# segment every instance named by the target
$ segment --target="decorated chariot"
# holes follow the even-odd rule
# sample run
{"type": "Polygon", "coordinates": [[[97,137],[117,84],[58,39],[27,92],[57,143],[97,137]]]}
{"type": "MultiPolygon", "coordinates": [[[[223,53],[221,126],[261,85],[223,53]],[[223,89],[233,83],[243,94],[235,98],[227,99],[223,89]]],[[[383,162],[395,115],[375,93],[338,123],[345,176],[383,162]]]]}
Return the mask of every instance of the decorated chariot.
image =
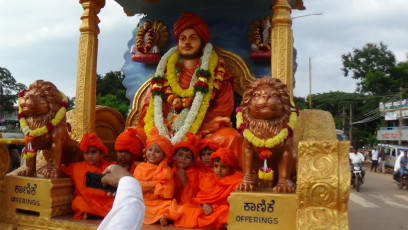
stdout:
{"type": "MultiPolygon", "coordinates": [[[[216,136],[223,140],[223,133],[218,134],[210,128],[201,129],[207,119],[204,115],[220,89],[223,82],[231,77],[232,102],[235,111],[228,121],[243,141],[238,142],[239,149],[237,154],[244,174],[244,181],[229,198],[230,210],[227,229],[348,229],[347,207],[349,192],[348,142],[339,142],[336,137],[334,122],[329,112],[318,110],[297,110],[293,102],[293,93],[296,59],[294,54],[291,11],[305,9],[303,0],[264,0],[255,2],[230,0],[218,1],[200,0],[196,1],[182,0],[175,1],[153,0],[116,0],[123,8],[127,15],[146,14],[133,33],[122,71],[126,76],[124,83],[132,108],[127,118],[123,118],[120,113],[109,107],[96,106],[96,73],[99,24],[98,14],[105,4],[105,0],[79,0],[85,11],[81,17],[75,109],[67,112],[65,95],[61,94],[61,100],[55,118],[45,125],[33,130],[25,126],[26,140],[0,138],[0,200],[3,205],[0,214],[0,228],[11,229],[96,229],[100,220],[82,221],[74,220],[70,212],[73,195],[73,184],[70,178],[59,178],[58,167],[63,160],[64,152],[74,152],[74,142],[79,141],[83,133],[96,132],[110,149],[107,160],[114,160],[114,140],[125,128],[142,125],[147,133],[154,126],[164,131],[164,115],[157,116],[166,108],[160,107],[161,99],[165,99],[171,106],[175,119],[170,137],[173,142],[181,141],[188,130],[199,136],[216,136]],[[177,88],[176,69],[170,66],[177,66],[176,48],[171,48],[178,42],[170,34],[178,29],[172,27],[180,14],[191,11],[207,20],[211,43],[204,46],[200,68],[204,70],[193,72],[196,79],[190,86],[191,92],[177,88]],[[31,170],[6,174],[10,160],[6,144],[26,144],[26,156],[37,161],[27,160],[31,170]],[[256,92],[277,91],[281,100],[276,114],[252,113],[251,108],[256,105],[251,99],[258,97],[256,92]],[[266,138],[261,135],[269,132],[255,126],[248,117],[266,121],[277,114],[284,117],[275,132],[266,138]],[[43,158],[35,158],[32,146],[40,146],[35,141],[45,135],[53,143],[42,149],[43,158]],[[150,101],[145,99],[148,94],[152,95],[150,101]],[[54,162],[54,167],[49,167],[49,161],[54,162]],[[179,122],[177,117],[186,116],[179,122]],[[254,169],[261,169],[255,174],[254,169]],[[164,81],[163,75],[168,76],[164,81]]],[[[24,104],[29,95],[22,92],[20,103],[24,104]]],[[[226,126],[221,121],[217,127],[226,126]]]]}

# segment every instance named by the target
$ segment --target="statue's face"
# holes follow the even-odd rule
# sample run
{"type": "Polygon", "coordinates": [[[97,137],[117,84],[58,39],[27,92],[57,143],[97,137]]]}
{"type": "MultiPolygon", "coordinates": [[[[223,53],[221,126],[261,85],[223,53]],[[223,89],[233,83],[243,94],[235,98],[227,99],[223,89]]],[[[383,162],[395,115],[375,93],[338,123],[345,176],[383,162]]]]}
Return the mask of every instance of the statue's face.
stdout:
{"type": "Polygon", "coordinates": [[[146,21],[144,24],[144,30],[146,30],[150,29],[151,25],[149,21],[146,21]]]}
{"type": "Polygon", "coordinates": [[[188,28],[181,32],[178,42],[178,49],[180,53],[180,56],[185,59],[192,59],[200,57],[202,53],[202,45],[203,43],[201,39],[195,30],[191,28],[188,28]]]}
{"type": "Polygon", "coordinates": [[[277,90],[267,85],[263,85],[254,90],[252,96],[252,100],[251,100],[249,112],[250,112],[250,116],[256,119],[269,119],[276,118],[282,116],[283,106],[281,101],[280,96],[277,90]]]}
{"type": "Polygon", "coordinates": [[[23,114],[27,116],[36,116],[45,114],[49,112],[49,105],[45,92],[40,88],[34,88],[27,91],[26,91],[25,95],[21,100],[20,105],[22,109],[23,114]]]}

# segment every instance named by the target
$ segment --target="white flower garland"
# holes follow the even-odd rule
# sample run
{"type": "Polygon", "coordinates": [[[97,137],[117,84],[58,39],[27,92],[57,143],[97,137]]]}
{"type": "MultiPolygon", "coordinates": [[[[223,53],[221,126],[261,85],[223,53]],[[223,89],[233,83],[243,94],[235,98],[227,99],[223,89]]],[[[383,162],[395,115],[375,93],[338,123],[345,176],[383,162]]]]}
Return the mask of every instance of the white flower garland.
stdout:
{"type": "MultiPolygon", "coordinates": [[[[190,128],[195,120],[203,100],[204,94],[201,92],[197,92],[194,97],[191,108],[187,115],[184,123],[176,133],[170,138],[167,133],[167,130],[164,124],[163,118],[162,105],[162,99],[160,95],[154,96],[154,120],[155,124],[158,129],[160,135],[163,135],[170,139],[173,144],[180,142],[184,137],[186,133],[190,128]]],[[[178,50],[178,47],[173,47],[167,52],[162,57],[156,70],[155,76],[164,76],[164,71],[168,60],[172,54],[178,50]]],[[[213,47],[211,43],[207,43],[204,48],[203,56],[201,58],[201,68],[208,71],[209,62],[213,47]]],[[[191,79],[197,81],[196,71],[191,79]]]]}

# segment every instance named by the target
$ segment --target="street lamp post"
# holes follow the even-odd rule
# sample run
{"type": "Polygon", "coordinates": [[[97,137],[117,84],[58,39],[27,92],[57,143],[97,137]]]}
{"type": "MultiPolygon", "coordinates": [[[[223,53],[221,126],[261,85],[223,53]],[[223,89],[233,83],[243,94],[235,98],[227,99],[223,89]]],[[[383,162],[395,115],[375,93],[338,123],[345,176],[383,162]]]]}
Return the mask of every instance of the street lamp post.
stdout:
{"type": "MultiPolygon", "coordinates": [[[[311,59],[309,56],[309,109],[313,108],[312,107],[311,90],[312,86],[311,77],[312,79],[311,72],[311,59]]],[[[314,13],[298,16],[293,17],[291,18],[292,20],[297,18],[311,16],[318,15],[322,15],[323,13],[321,12],[317,12],[319,13],[314,13]]]]}
{"type": "Polygon", "coordinates": [[[311,57],[309,57],[309,109],[312,109],[312,105],[311,90],[312,86],[311,77],[311,57]]]}

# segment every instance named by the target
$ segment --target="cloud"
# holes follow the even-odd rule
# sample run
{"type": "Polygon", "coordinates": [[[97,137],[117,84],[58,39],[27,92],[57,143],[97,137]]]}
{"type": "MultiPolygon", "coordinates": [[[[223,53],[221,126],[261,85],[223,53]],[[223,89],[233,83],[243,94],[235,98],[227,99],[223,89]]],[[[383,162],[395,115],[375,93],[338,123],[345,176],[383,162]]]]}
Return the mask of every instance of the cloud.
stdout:
{"type": "MultiPolygon", "coordinates": [[[[349,77],[344,77],[342,71],[341,55],[350,52],[355,48],[362,48],[367,42],[376,43],[383,42],[396,56],[398,61],[406,61],[408,34],[406,20],[408,16],[408,5],[405,0],[394,0],[390,1],[376,0],[314,0],[304,2],[306,10],[302,11],[294,10],[291,15],[294,17],[323,11],[323,15],[302,17],[293,20],[294,45],[297,50],[297,64],[295,96],[307,97],[309,90],[309,56],[312,61],[312,93],[320,93],[334,91],[354,92],[356,86],[354,80],[349,77]]],[[[38,1],[26,0],[12,1],[0,0],[0,30],[2,34],[0,41],[0,66],[8,69],[17,80],[27,85],[37,79],[44,79],[54,83],[70,97],[75,96],[78,51],[79,29],[81,22],[80,18],[84,11],[78,1],[66,1],[44,0],[38,1]]],[[[128,49],[128,43],[131,42],[133,30],[137,27],[138,18],[126,16],[121,6],[114,1],[106,1],[106,5],[99,14],[100,24],[97,73],[103,75],[107,72],[120,70],[125,62],[124,56],[128,49]]]]}

